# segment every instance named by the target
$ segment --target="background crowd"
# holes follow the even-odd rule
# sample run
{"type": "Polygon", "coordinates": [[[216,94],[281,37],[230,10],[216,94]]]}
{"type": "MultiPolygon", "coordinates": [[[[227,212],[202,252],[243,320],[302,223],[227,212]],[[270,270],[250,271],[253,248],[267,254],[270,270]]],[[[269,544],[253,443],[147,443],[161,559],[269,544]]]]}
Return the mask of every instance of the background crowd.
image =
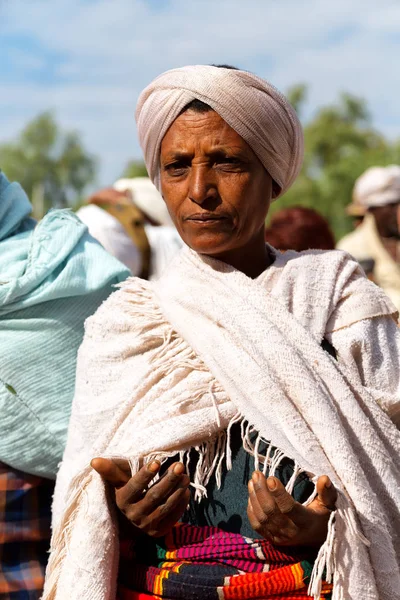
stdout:
{"type": "MultiPolygon", "coordinates": [[[[149,282],[158,281],[176,254],[185,246],[172,221],[161,194],[153,184],[139,149],[120,149],[111,169],[103,166],[108,153],[87,140],[84,121],[64,118],[63,109],[51,101],[15,120],[17,125],[0,131],[0,600],[38,600],[42,591],[50,537],[50,518],[54,482],[65,445],[75,382],[76,355],[84,336],[84,322],[130,274],[149,282]]],[[[312,249],[327,250],[341,249],[353,256],[369,279],[386,293],[396,309],[400,312],[400,127],[387,128],[382,105],[377,113],[376,97],[366,86],[352,86],[351,77],[316,103],[312,84],[307,84],[307,69],[284,81],[284,89],[304,128],[304,162],[294,185],[272,206],[265,224],[265,241],[283,253],[312,249]]],[[[36,47],[25,15],[16,26],[14,7],[0,5],[9,33],[3,44],[7,57],[21,44],[26,74],[26,55],[39,56],[41,45],[55,48],[43,33],[36,47]]],[[[96,116],[96,130],[105,145],[118,146],[118,130],[111,137],[107,114],[104,120],[96,116]]],[[[400,11],[388,0],[382,3],[382,32],[387,34],[391,20],[400,24],[400,11]]],[[[228,61],[268,78],[268,69],[244,53],[243,64],[235,56],[228,61]]],[[[150,1],[136,2],[138,19],[160,19],[159,9],[150,1]]],[[[98,0],[99,29],[107,30],[107,2],[98,0]]],[[[117,19],[123,31],[122,16],[133,18],[125,0],[118,0],[123,14],[117,19]]],[[[203,53],[188,49],[195,57],[190,62],[214,63],[218,56],[204,61],[203,53]]],[[[14,85],[12,68],[4,71],[4,88],[14,85]]],[[[216,35],[220,33],[224,15],[216,12],[216,35]]],[[[43,18],[46,2],[37,2],[37,18],[43,18]]],[[[112,64],[124,71],[122,56],[115,55],[112,64]]],[[[178,10],[179,0],[174,0],[163,16],[178,10]]],[[[150,64],[148,80],[161,69],[150,64]]],[[[110,77],[110,88],[117,92],[114,73],[110,77]]],[[[359,26],[367,32],[374,27],[366,21],[359,26]]],[[[128,98],[132,121],[135,98],[128,98]]],[[[77,13],[83,9],[80,0],[73,1],[77,13]]],[[[349,8],[348,21],[354,27],[355,17],[349,8]]],[[[117,114],[111,97],[109,115],[117,114]]],[[[212,9],[207,0],[202,6],[202,12],[212,9]]],[[[333,32],[344,36],[342,23],[333,32]]],[[[183,63],[171,55],[172,66],[183,63]]],[[[389,415],[397,423],[398,413],[389,415]]],[[[78,85],[85,86],[81,73],[78,85]]],[[[91,122],[89,109],[85,116],[91,122]]]]}

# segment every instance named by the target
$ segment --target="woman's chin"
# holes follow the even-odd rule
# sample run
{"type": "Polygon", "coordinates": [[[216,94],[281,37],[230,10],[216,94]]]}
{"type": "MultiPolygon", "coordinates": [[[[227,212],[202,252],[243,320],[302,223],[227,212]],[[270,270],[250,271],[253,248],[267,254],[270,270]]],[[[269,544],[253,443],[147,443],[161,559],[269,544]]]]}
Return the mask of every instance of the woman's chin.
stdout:
{"type": "Polygon", "coordinates": [[[182,239],[191,249],[200,254],[212,256],[217,256],[222,254],[228,251],[233,249],[232,238],[233,237],[221,236],[222,240],[219,237],[207,238],[207,236],[198,237],[189,239],[182,239]]]}

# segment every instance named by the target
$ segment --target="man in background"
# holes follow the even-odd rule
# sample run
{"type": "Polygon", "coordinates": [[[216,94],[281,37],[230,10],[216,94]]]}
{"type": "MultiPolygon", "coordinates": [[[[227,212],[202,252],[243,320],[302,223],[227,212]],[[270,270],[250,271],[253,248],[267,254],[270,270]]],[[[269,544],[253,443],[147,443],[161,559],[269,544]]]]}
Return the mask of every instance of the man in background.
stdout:
{"type": "Polygon", "coordinates": [[[400,311],[400,166],[392,165],[387,167],[374,167],[370,168],[356,180],[353,192],[353,203],[362,207],[365,211],[365,215],[361,224],[351,233],[341,239],[336,247],[351,253],[361,264],[368,263],[373,264],[373,279],[387,294],[400,311]]]}

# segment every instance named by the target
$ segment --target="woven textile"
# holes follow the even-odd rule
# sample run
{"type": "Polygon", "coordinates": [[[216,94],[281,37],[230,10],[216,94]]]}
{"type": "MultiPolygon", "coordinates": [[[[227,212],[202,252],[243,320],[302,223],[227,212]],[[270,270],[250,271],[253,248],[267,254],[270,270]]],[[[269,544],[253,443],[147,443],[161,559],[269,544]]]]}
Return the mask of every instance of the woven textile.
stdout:
{"type": "MultiPolygon", "coordinates": [[[[273,569],[285,568],[281,573],[275,573],[274,581],[287,572],[288,566],[297,564],[295,572],[301,560],[308,560],[307,570],[311,572],[311,565],[316,555],[316,551],[304,551],[294,556],[292,550],[284,554],[275,549],[253,530],[248,522],[247,511],[248,494],[247,483],[255,466],[253,452],[243,447],[241,431],[249,429],[247,423],[236,423],[231,430],[232,470],[223,469],[221,489],[217,487],[215,477],[207,485],[207,496],[197,503],[193,489],[187,512],[182,515],[181,523],[166,536],[161,538],[142,537],[135,543],[124,540],[120,543],[121,553],[118,581],[119,596],[130,598],[139,590],[153,591],[163,597],[186,598],[214,598],[222,595],[222,586],[226,595],[232,589],[237,578],[233,577],[232,582],[223,587],[225,579],[242,573],[261,574],[273,569]]],[[[297,478],[292,494],[298,502],[305,502],[313,492],[313,485],[305,473],[297,478]]],[[[294,464],[285,459],[274,473],[285,486],[293,476],[294,464]]],[[[264,440],[257,442],[257,432],[253,431],[247,437],[250,444],[257,444],[259,457],[275,453],[264,440]]],[[[191,451],[188,472],[192,478],[198,464],[199,454],[191,451]]],[[[180,457],[174,456],[163,464],[160,476],[180,457]]],[[[262,575],[253,584],[260,584],[261,590],[265,582],[271,588],[273,583],[262,575]]],[[[247,593],[243,580],[239,586],[241,593],[247,593]]]]}
{"type": "MultiPolygon", "coordinates": [[[[272,596],[277,599],[294,597],[305,600],[310,600],[307,589],[312,568],[312,559],[302,558],[300,554],[286,553],[277,549],[266,540],[254,540],[213,527],[198,527],[190,525],[179,524],[159,543],[155,554],[146,555],[146,540],[138,540],[136,547],[125,543],[121,548],[120,579],[122,583],[119,587],[118,596],[121,600],[130,600],[136,597],[132,589],[165,599],[190,600],[208,600],[264,598],[272,596]]],[[[323,584],[320,598],[328,598],[332,589],[331,585],[323,584]]],[[[150,551],[155,547],[150,544],[150,551]]]]}
{"type": "Polygon", "coordinates": [[[17,471],[0,462],[0,600],[38,600],[42,592],[44,580],[45,567],[47,562],[50,537],[51,503],[54,486],[54,482],[17,471]]]}
{"type": "Polygon", "coordinates": [[[300,170],[303,158],[303,132],[295,111],[286,98],[270,83],[248,72],[203,65],[196,65],[171,70],[159,75],[141,94],[137,103],[136,116],[139,139],[142,147],[149,176],[158,188],[160,187],[160,148],[163,137],[183,108],[193,100],[197,99],[209,105],[247,142],[273,179],[281,187],[276,197],[282,194],[292,185],[300,170]]]}
{"type": "Polygon", "coordinates": [[[84,334],[84,322],[112,292],[114,285],[122,281],[129,275],[129,271],[88,235],[86,226],[69,210],[51,210],[38,224],[28,217],[31,207],[26,195],[18,183],[10,183],[0,172],[0,445],[0,460],[19,470],[39,476],[54,478],[64,449],[75,383],[76,355],[84,334]]]}
{"type": "MultiPolygon", "coordinates": [[[[276,258],[274,265],[254,281],[225,264],[206,259],[185,248],[157,284],[131,279],[87,322],[86,337],[79,353],[76,391],[67,447],[56,488],[53,536],[44,599],[61,599],[66,588],[72,600],[114,600],[118,565],[118,532],[114,509],[100,476],[89,467],[93,456],[127,456],[135,473],[143,460],[162,459],[197,448],[202,456],[192,484],[200,495],[223,454],[222,434],[238,416],[247,419],[265,439],[304,470],[316,475],[328,474],[340,491],[335,526],[330,529],[313,571],[310,595],[320,596],[323,568],[334,577],[334,600],[356,600],[362,588],[365,600],[390,600],[400,585],[399,533],[400,447],[399,432],[379,405],[383,398],[386,405],[398,403],[398,397],[388,398],[391,384],[395,390],[399,377],[399,365],[394,364],[387,382],[375,397],[362,382],[360,373],[340,361],[341,350],[332,339],[340,360],[336,361],[319,346],[326,333],[350,327],[364,320],[391,322],[394,328],[394,352],[399,344],[397,329],[390,316],[397,312],[383,293],[364,277],[355,262],[342,252],[320,252],[292,253],[276,258]],[[278,296],[267,292],[272,278],[278,278],[273,287],[278,296]]],[[[372,375],[380,365],[371,366],[372,375]]],[[[230,446],[224,448],[228,460],[230,446]]],[[[378,353],[388,352],[384,345],[378,353]]]]}

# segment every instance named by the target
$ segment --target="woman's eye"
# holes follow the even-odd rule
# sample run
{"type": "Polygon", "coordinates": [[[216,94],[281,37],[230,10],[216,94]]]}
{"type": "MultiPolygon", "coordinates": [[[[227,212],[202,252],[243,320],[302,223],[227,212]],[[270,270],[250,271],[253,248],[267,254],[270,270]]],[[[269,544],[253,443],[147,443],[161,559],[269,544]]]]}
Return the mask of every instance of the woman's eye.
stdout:
{"type": "Polygon", "coordinates": [[[172,163],[164,166],[164,170],[167,172],[171,175],[180,175],[184,173],[187,167],[187,165],[183,163],[172,163]]]}
{"type": "Polygon", "coordinates": [[[221,157],[221,158],[215,161],[215,165],[219,167],[223,167],[230,168],[237,167],[241,164],[239,159],[234,157],[221,157]]]}

